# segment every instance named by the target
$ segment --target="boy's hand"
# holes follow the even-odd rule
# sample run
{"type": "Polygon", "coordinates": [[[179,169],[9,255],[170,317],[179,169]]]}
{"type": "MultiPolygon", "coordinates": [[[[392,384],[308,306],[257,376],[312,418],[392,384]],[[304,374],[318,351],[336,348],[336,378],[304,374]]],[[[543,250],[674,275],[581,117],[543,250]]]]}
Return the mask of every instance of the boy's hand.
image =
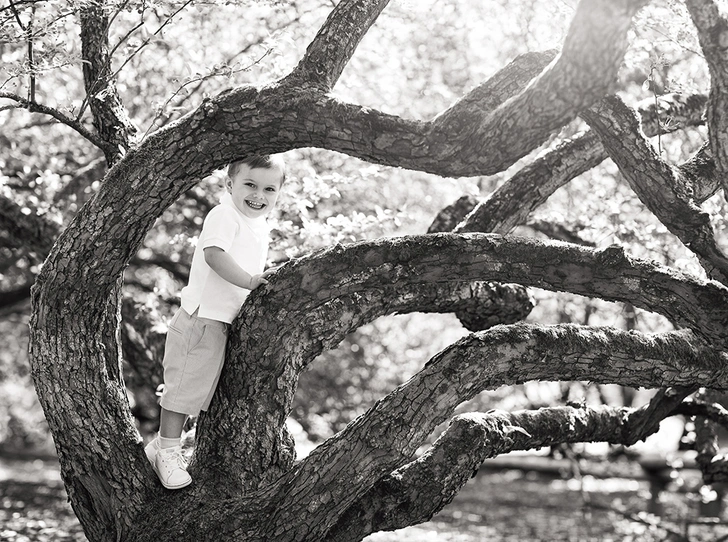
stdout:
{"type": "Polygon", "coordinates": [[[278,268],[272,268],[267,270],[260,274],[254,275],[251,278],[251,285],[249,289],[252,290],[263,284],[268,284],[267,276],[268,277],[276,272],[278,268]]]}
{"type": "Polygon", "coordinates": [[[265,273],[261,274],[258,274],[251,276],[249,290],[253,290],[260,286],[268,283],[265,277],[265,273]]]}

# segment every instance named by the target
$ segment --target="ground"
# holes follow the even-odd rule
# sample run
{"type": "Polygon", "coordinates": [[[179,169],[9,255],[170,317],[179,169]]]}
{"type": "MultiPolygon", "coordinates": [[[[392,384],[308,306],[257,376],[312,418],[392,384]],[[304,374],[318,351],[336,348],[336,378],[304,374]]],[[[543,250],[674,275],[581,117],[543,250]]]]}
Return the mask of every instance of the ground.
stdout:
{"type": "MultiPolygon", "coordinates": [[[[662,491],[658,504],[662,509],[662,517],[646,513],[650,508],[650,484],[645,480],[617,478],[601,479],[586,474],[579,479],[565,478],[557,472],[546,474],[513,469],[500,470],[484,470],[466,486],[453,503],[430,522],[391,533],[377,533],[367,538],[365,542],[437,542],[620,541],[647,542],[687,540],[691,542],[715,541],[728,536],[727,515],[710,519],[700,517],[700,492],[662,491]]],[[[55,460],[31,460],[0,458],[0,542],[87,542],[68,504],[55,460]]]]}

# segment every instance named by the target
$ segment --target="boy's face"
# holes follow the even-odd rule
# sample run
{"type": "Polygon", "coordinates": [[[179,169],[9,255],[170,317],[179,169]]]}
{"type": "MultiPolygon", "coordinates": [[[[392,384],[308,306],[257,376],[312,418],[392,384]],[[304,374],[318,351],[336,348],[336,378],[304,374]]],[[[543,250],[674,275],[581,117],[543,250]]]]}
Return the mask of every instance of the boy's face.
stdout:
{"type": "Polygon", "coordinates": [[[257,218],[268,214],[274,207],[280,190],[282,179],[282,172],[277,168],[251,168],[243,163],[234,178],[227,177],[226,182],[227,191],[231,194],[234,203],[242,214],[250,218],[257,218]]]}

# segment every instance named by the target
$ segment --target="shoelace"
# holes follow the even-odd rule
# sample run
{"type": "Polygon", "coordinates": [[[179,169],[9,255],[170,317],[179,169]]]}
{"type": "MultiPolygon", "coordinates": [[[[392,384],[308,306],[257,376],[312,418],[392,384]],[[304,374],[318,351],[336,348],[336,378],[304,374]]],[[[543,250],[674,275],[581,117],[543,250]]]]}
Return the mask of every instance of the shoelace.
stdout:
{"type": "Polygon", "coordinates": [[[176,462],[178,467],[182,469],[186,469],[186,462],[182,454],[181,449],[177,449],[170,452],[166,452],[161,454],[161,459],[165,462],[176,462]]]}

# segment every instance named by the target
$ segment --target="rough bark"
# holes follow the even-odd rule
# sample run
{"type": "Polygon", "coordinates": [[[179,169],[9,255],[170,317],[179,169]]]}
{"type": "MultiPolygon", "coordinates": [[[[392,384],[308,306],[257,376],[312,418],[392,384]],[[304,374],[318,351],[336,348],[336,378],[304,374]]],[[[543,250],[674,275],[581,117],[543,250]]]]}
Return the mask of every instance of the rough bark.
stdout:
{"type": "Polygon", "coordinates": [[[511,451],[537,449],[541,447],[574,442],[606,442],[629,445],[645,438],[657,430],[661,419],[674,412],[674,409],[691,390],[668,390],[657,395],[658,400],[638,409],[619,407],[556,407],[514,412],[492,411],[485,413],[469,413],[454,417],[446,430],[430,449],[417,459],[379,480],[362,498],[349,508],[324,539],[328,542],[343,542],[362,539],[373,532],[398,529],[410,525],[414,519],[419,522],[427,521],[451,501],[466,482],[477,473],[483,461],[511,451]],[[654,415],[658,407],[662,415],[654,415]]]}
{"type": "MultiPolygon", "coordinates": [[[[463,222],[452,231],[465,232],[475,232],[510,233],[517,225],[524,224],[529,214],[545,202],[556,190],[603,161],[609,156],[596,133],[589,131],[562,143],[515,174],[483,201],[468,209],[463,205],[463,222]]],[[[645,132],[650,137],[667,131],[660,119],[671,118],[670,130],[701,124],[707,99],[701,95],[682,96],[671,95],[660,98],[659,108],[654,106],[654,99],[644,103],[639,109],[645,132]]],[[[696,186],[694,192],[699,192],[704,197],[715,192],[718,183],[705,183],[709,179],[715,179],[715,175],[705,175],[712,162],[702,154],[689,167],[692,184],[696,186]]]]}
{"type": "Polygon", "coordinates": [[[232,329],[226,364],[216,398],[210,409],[212,438],[200,437],[197,453],[201,460],[199,477],[206,478],[205,468],[229,473],[239,457],[247,456],[240,480],[214,478],[216,483],[249,487],[265,475],[287,470],[290,452],[281,447],[279,436],[293,396],[298,374],[322,349],[335,346],[349,331],[384,313],[395,311],[419,310],[428,303],[426,284],[480,280],[503,280],[615,301],[630,301],[638,307],[660,313],[692,331],[712,344],[725,344],[728,290],[714,283],[703,283],[644,261],[630,260],[619,247],[596,250],[571,245],[482,234],[433,234],[333,248],[314,257],[304,258],[281,268],[273,283],[250,297],[236,326],[232,329]],[[285,329],[288,340],[284,345],[274,339],[279,329],[285,329]],[[221,427],[223,418],[230,423],[221,427]]]}
{"type": "MultiPolygon", "coordinates": [[[[682,334],[645,335],[606,328],[595,329],[572,325],[562,325],[549,327],[515,324],[495,328],[466,337],[430,360],[418,374],[377,403],[372,409],[320,446],[273,484],[239,500],[223,498],[219,503],[210,503],[205,511],[194,507],[186,515],[174,510],[171,500],[165,496],[145,512],[151,515],[167,510],[161,529],[174,525],[178,533],[195,540],[214,540],[218,533],[210,533],[211,520],[206,517],[211,508],[215,512],[215,524],[226,525],[226,534],[250,540],[319,540],[346,510],[366,493],[377,479],[410,462],[418,446],[434,427],[446,420],[459,403],[484,389],[561,375],[566,379],[618,383],[623,385],[652,387],[709,385],[724,388],[728,381],[724,355],[711,350],[699,350],[682,334]],[[267,514],[266,526],[252,520],[249,515],[251,501],[256,501],[259,512],[267,514]]],[[[190,499],[212,499],[216,493],[197,488],[190,499]]],[[[550,425],[542,432],[534,431],[536,438],[544,438],[553,430],[550,425]]],[[[156,533],[139,534],[138,541],[153,540],[156,533]]],[[[621,430],[625,440],[635,437],[636,432],[621,430]]]]}
{"type": "Polygon", "coordinates": [[[617,97],[608,97],[599,105],[582,115],[599,135],[607,151],[633,190],[654,215],[693,252],[697,255],[708,276],[728,285],[728,260],[717,244],[709,215],[701,210],[692,200],[692,195],[678,169],[672,167],[660,158],[652,146],[646,139],[639,125],[639,121],[634,112],[617,97]]]}
{"type": "Polygon", "coordinates": [[[711,87],[707,112],[707,121],[710,145],[718,168],[723,178],[723,188],[728,192],[728,182],[725,177],[728,172],[728,51],[726,47],[728,40],[728,19],[714,0],[687,0],[686,4],[698,33],[700,45],[708,65],[711,79],[711,87]]]}
{"type": "Polygon", "coordinates": [[[137,131],[126,112],[116,89],[115,82],[112,77],[108,39],[109,19],[106,13],[107,7],[104,0],[92,0],[81,5],[79,15],[81,30],[84,82],[88,103],[93,115],[93,123],[99,135],[106,144],[103,148],[107,163],[112,166],[127,150],[134,140],[137,131]]]}
{"type": "Polygon", "coordinates": [[[332,89],[354,53],[358,44],[383,10],[389,4],[389,0],[342,0],[336,6],[309,46],[303,58],[288,77],[289,80],[294,80],[305,86],[312,85],[326,92],[332,89]]]}

